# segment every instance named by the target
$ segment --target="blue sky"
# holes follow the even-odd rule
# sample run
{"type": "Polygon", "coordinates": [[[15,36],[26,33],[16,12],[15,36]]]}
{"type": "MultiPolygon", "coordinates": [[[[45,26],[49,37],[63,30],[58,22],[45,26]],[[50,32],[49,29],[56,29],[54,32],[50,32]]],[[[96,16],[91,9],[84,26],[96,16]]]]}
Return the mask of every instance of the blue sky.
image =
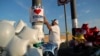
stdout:
{"type": "MultiPolygon", "coordinates": [[[[0,20],[9,20],[16,21],[17,24],[20,19],[21,19],[27,23],[29,27],[30,26],[31,26],[30,22],[29,21],[29,10],[31,6],[31,0],[0,0],[0,20]]],[[[88,23],[90,27],[92,27],[97,26],[100,30],[100,0],[76,0],[76,5],[77,15],[78,21],[78,25],[80,28],[83,23],[88,23]]],[[[65,32],[65,26],[64,15],[63,6],[58,6],[57,4],[57,0],[42,0],[44,11],[45,15],[50,23],[52,19],[57,18],[59,20],[59,24],[61,29],[61,32],[65,32]]],[[[70,33],[72,28],[71,14],[70,7],[70,3],[69,3],[67,4],[66,5],[67,20],[68,30],[70,33]]],[[[44,29],[45,33],[48,33],[48,30],[45,25],[44,29]]]]}

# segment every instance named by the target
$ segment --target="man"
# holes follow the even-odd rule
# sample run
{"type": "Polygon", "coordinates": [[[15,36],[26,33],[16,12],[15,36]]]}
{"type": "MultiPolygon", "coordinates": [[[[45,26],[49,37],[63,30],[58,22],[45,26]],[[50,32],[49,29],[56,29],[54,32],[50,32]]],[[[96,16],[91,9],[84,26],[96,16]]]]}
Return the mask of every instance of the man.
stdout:
{"type": "Polygon", "coordinates": [[[49,30],[49,42],[52,43],[56,44],[58,47],[59,49],[60,43],[60,29],[58,24],[59,24],[58,20],[54,19],[52,22],[52,25],[49,24],[45,17],[44,18],[44,22],[49,30]]]}

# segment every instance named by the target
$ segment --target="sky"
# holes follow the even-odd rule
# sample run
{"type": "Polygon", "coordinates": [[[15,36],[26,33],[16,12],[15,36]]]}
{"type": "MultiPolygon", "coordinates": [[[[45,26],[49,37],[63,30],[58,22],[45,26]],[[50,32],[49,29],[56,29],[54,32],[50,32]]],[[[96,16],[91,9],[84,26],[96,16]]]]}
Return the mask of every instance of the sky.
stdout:
{"type": "MultiPolygon", "coordinates": [[[[29,15],[30,16],[29,10],[30,10],[32,3],[31,5],[32,1],[33,0],[0,0],[0,20],[7,20],[16,21],[16,25],[17,24],[19,20],[23,20],[30,28],[31,26],[30,19],[29,15]]],[[[76,0],[76,8],[78,23],[78,25],[80,28],[83,23],[88,23],[90,27],[92,27],[97,26],[100,31],[100,0],[76,0]]],[[[64,6],[62,5],[63,6],[58,6],[57,1],[58,0],[42,0],[42,3],[45,15],[49,22],[51,23],[51,20],[55,19],[55,18],[59,20],[59,24],[61,32],[62,33],[66,32],[65,31],[65,26],[64,11],[64,6]]],[[[72,27],[71,14],[70,7],[70,3],[69,3],[67,4],[66,5],[66,10],[67,16],[66,14],[67,18],[67,26],[68,32],[71,32],[72,27]]],[[[48,32],[48,30],[46,26],[44,26],[44,31],[46,35],[48,32]]]]}

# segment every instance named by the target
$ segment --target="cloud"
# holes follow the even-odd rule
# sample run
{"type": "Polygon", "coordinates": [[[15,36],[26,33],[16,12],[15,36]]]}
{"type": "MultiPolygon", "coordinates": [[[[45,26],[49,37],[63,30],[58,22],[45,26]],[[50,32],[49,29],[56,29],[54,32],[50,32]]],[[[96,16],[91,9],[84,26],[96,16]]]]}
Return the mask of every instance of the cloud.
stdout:
{"type": "Polygon", "coordinates": [[[22,0],[13,0],[17,3],[16,4],[27,10],[28,8],[25,4],[20,1],[22,0]]]}
{"type": "Polygon", "coordinates": [[[85,6],[89,3],[85,2],[82,2],[82,0],[80,0],[81,2],[80,4],[79,2],[76,4],[78,7],[85,6]]]}
{"type": "MultiPolygon", "coordinates": [[[[63,14],[62,13],[59,17],[59,19],[65,18],[65,15],[63,14]]],[[[67,14],[66,16],[68,20],[69,18],[70,20],[71,16],[67,14]]]]}
{"type": "Polygon", "coordinates": [[[82,5],[79,3],[76,5],[79,7],[82,5]]]}
{"type": "Polygon", "coordinates": [[[88,9],[88,10],[85,11],[86,14],[87,12],[87,14],[91,12],[92,11],[88,9]]]}
{"type": "Polygon", "coordinates": [[[60,19],[64,18],[64,15],[62,13],[59,17],[60,19]]]}
{"type": "MultiPolygon", "coordinates": [[[[91,10],[89,9],[83,9],[79,12],[87,14],[91,12],[91,10]]],[[[80,15],[80,14],[79,13],[79,15],[80,15]]]]}
{"type": "Polygon", "coordinates": [[[86,21],[85,23],[88,23],[90,27],[92,27],[96,26],[100,28],[100,19],[98,18],[99,19],[94,19],[86,21]]]}

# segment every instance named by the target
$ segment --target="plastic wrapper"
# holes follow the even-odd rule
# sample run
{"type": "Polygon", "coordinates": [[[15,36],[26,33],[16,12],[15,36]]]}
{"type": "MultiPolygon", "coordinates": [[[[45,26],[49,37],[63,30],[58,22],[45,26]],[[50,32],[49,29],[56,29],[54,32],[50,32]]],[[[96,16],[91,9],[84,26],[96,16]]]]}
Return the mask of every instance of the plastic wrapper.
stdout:
{"type": "Polygon", "coordinates": [[[27,26],[25,22],[21,20],[20,20],[16,26],[15,29],[16,27],[16,31],[14,32],[18,33],[25,27],[23,26],[27,26]]]}
{"type": "Polygon", "coordinates": [[[33,48],[30,48],[28,49],[27,56],[43,56],[42,52],[43,54],[42,49],[31,47],[33,48]]]}
{"type": "Polygon", "coordinates": [[[10,23],[6,22],[0,22],[0,46],[2,47],[6,47],[7,45],[15,34],[15,29],[14,28],[10,23]]]}
{"type": "Polygon", "coordinates": [[[13,39],[12,39],[7,47],[8,52],[10,56],[21,56],[25,55],[27,51],[27,47],[29,42],[29,40],[25,40],[21,39],[17,36],[14,36],[13,39]]]}
{"type": "Polygon", "coordinates": [[[23,30],[17,35],[22,39],[30,40],[29,41],[30,44],[38,43],[39,41],[37,37],[38,31],[36,29],[32,29],[28,27],[24,27],[23,30]]]}
{"type": "Polygon", "coordinates": [[[12,25],[13,27],[15,23],[15,21],[4,20],[0,20],[0,22],[4,22],[12,25]]]}

